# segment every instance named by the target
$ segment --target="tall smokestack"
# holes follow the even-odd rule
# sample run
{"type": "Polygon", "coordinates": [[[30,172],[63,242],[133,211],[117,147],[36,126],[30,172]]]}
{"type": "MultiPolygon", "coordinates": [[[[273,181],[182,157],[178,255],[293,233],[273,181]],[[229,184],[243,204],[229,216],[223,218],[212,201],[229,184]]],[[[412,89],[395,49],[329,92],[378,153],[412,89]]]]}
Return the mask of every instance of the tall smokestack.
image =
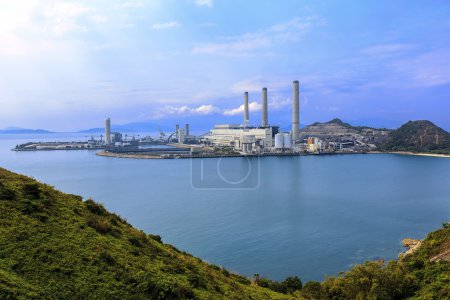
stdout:
{"type": "Polygon", "coordinates": [[[189,136],[189,124],[185,124],[185,135],[188,136],[189,136]]]}
{"type": "Polygon", "coordinates": [[[293,142],[297,141],[299,138],[299,83],[296,79],[293,83],[293,96],[292,117],[292,128],[291,133],[293,142]]]}
{"type": "Polygon", "coordinates": [[[107,118],[105,121],[105,142],[108,146],[111,142],[110,133],[110,118],[107,118]]]}
{"type": "Polygon", "coordinates": [[[264,87],[262,90],[262,121],[261,126],[264,127],[268,127],[268,113],[267,94],[267,88],[264,87]]]}
{"type": "Polygon", "coordinates": [[[247,128],[249,124],[249,109],[248,96],[248,92],[245,92],[244,95],[244,127],[247,128]]]}

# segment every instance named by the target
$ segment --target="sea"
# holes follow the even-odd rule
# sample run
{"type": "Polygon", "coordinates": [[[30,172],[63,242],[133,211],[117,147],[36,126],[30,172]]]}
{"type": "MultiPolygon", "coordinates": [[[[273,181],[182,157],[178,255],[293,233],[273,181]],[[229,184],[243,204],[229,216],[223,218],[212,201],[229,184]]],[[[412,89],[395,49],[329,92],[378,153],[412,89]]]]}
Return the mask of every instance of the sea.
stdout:
{"type": "Polygon", "coordinates": [[[422,239],[429,232],[440,228],[444,222],[450,221],[450,159],[389,154],[359,154],[288,157],[181,159],[132,159],[95,156],[96,151],[72,150],[17,152],[11,150],[15,145],[31,141],[62,141],[87,140],[83,134],[2,134],[0,138],[0,167],[24,174],[51,185],[64,192],[81,195],[85,199],[91,198],[104,204],[107,209],[120,215],[134,226],[148,233],[160,235],[164,241],[205,261],[246,276],[258,275],[279,281],[289,276],[299,276],[303,281],[322,280],[327,276],[335,275],[367,260],[394,260],[404,249],[401,243],[402,238],[422,239]]]}

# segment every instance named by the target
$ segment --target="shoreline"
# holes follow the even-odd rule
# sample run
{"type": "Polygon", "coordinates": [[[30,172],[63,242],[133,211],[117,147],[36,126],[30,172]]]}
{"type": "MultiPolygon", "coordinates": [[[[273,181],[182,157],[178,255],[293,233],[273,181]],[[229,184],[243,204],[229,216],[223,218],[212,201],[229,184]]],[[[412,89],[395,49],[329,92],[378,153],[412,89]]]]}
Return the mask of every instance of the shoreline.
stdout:
{"type": "Polygon", "coordinates": [[[113,153],[104,151],[101,151],[94,153],[98,156],[108,157],[119,158],[141,159],[163,159],[162,157],[155,155],[146,155],[142,154],[142,155],[133,154],[113,153]]]}
{"type": "Polygon", "coordinates": [[[184,159],[207,158],[234,158],[239,157],[252,158],[275,157],[283,157],[290,156],[288,157],[299,156],[319,156],[342,155],[346,155],[365,154],[368,152],[346,152],[324,153],[266,153],[261,155],[255,154],[224,154],[210,153],[190,155],[188,154],[155,154],[133,153],[121,153],[104,151],[100,151],[95,154],[99,156],[119,158],[144,159],[184,159]]]}
{"type": "Polygon", "coordinates": [[[378,151],[374,151],[372,152],[367,152],[370,154],[390,154],[405,155],[420,156],[431,157],[446,158],[450,158],[450,155],[444,154],[425,153],[420,153],[405,151],[394,151],[384,152],[378,151]]]}
{"type": "MultiPolygon", "coordinates": [[[[163,159],[186,158],[203,158],[226,157],[256,157],[255,155],[200,155],[191,157],[181,156],[168,156],[154,155],[148,154],[116,153],[104,151],[95,152],[97,156],[119,158],[142,159],[163,159]]],[[[281,156],[304,156],[313,155],[317,156],[324,155],[328,156],[331,155],[368,154],[390,154],[403,155],[422,156],[427,157],[446,158],[450,158],[450,155],[443,154],[423,153],[417,153],[405,151],[390,151],[386,152],[378,151],[369,151],[371,152],[357,153],[348,152],[346,153],[339,153],[307,154],[303,153],[295,154],[281,154],[263,155],[257,157],[281,156]]]]}

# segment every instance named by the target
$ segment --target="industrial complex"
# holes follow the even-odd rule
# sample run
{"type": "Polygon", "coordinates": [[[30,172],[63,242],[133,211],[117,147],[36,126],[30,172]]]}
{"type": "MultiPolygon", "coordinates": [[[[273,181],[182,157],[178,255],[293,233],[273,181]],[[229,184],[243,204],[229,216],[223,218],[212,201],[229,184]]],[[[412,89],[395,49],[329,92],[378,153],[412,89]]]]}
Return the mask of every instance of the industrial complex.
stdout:
{"type": "Polygon", "coordinates": [[[242,125],[234,124],[217,125],[212,129],[208,135],[203,136],[200,140],[203,145],[218,147],[230,147],[237,151],[247,154],[280,151],[294,151],[299,149],[294,147],[299,139],[299,82],[294,80],[293,84],[292,123],[292,129],[290,133],[285,133],[279,132],[279,127],[270,125],[268,117],[268,102],[267,88],[262,88],[262,99],[261,103],[262,111],[261,122],[260,126],[254,127],[249,126],[249,113],[248,92],[244,92],[244,116],[242,125]]]}
{"type": "Polygon", "coordinates": [[[299,126],[300,122],[300,90],[299,83],[296,79],[292,85],[292,118],[290,132],[281,132],[279,126],[270,124],[269,120],[268,97],[268,90],[264,86],[261,91],[261,117],[259,125],[251,127],[249,117],[249,95],[247,91],[243,95],[243,117],[242,124],[217,124],[205,134],[199,136],[191,135],[189,123],[181,127],[176,123],[174,132],[167,134],[160,130],[160,137],[154,138],[149,136],[141,138],[130,137],[119,132],[111,131],[111,121],[109,117],[105,121],[104,140],[102,134],[98,140],[93,137],[85,142],[78,142],[28,143],[17,146],[14,150],[18,151],[33,150],[63,150],[102,149],[99,155],[116,156],[163,158],[234,156],[257,156],[290,155],[331,153],[364,153],[377,148],[372,142],[387,136],[387,132],[366,127],[356,128],[339,120],[326,123],[315,123],[301,130],[299,126]]]}

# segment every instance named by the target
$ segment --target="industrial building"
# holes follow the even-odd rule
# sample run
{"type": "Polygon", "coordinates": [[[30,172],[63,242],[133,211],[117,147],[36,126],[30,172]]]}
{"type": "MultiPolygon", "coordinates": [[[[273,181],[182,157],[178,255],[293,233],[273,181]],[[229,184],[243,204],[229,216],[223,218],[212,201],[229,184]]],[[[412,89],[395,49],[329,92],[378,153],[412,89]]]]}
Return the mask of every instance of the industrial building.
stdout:
{"type": "Polygon", "coordinates": [[[261,126],[257,127],[249,126],[249,103],[248,92],[244,92],[244,116],[243,125],[233,124],[216,125],[210,132],[209,134],[203,137],[203,142],[209,145],[221,147],[231,147],[235,149],[246,153],[259,152],[265,149],[273,147],[273,142],[274,136],[278,131],[278,127],[269,126],[268,121],[267,90],[267,88],[262,88],[262,117],[261,126]]]}
{"type": "Polygon", "coordinates": [[[210,131],[209,135],[203,137],[205,143],[213,146],[226,147],[232,147],[237,150],[241,150],[245,152],[251,152],[273,147],[273,137],[278,131],[278,127],[249,127],[245,128],[240,125],[226,124],[222,125],[217,125],[210,131]]]}
{"type": "MultiPolygon", "coordinates": [[[[292,106],[292,119],[291,132],[281,133],[278,126],[270,125],[268,115],[268,91],[266,87],[262,87],[261,98],[261,120],[259,125],[255,126],[250,125],[249,115],[249,93],[244,91],[244,99],[243,124],[230,124],[216,125],[211,129],[209,133],[198,138],[190,134],[189,124],[185,124],[184,128],[180,128],[179,124],[176,124],[175,132],[164,138],[165,134],[160,130],[160,142],[184,144],[195,144],[200,142],[206,146],[219,147],[229,147],[236,151],[246,154],[252,154],[275,152],[290,152],[297,151],[299,140],[299,83],[296,79],[293,83],[292,106]]],[[[104,145],[109,148],[113,147],[134,146],[138,146],[138,142],[133,139],[130,141],[123,140],[121,134],[116,132],[111,132],[111,122],[109,117],[105,121],[105,141],[104,145]]]]}
{"type": "Polygon", "coordinates": [[[248,92],[244,92],[244,119],[242,125],[229,124],[221,125],[216,125],[209,133],[203,137],[202,141],[206,144],[221,147],[231,147],[235,149],[246,153],[266,151],[275,149],[281,151],[292,150],[295,144],[299,139],[299,82],[294,80],[293,85],[292,125],[291,133],[279,133],[279,127],[269,125],[268,114],[267,87],[262,88],[262,117],[260,126],[254,127],[249,125],[249,97],[248,92]]]}

